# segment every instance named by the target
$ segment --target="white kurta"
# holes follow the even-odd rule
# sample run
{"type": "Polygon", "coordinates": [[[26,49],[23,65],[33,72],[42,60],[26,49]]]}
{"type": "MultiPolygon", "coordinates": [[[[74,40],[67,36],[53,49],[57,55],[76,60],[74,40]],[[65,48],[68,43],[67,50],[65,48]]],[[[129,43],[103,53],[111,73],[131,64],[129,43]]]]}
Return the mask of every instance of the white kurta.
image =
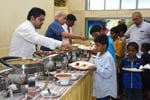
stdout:
{"type": "Polygon", "coordinates": [[[46,37],[37,33],[34,27],[31,22],[27,20],[27,21],[24,22],[20,25],[18,27],[15,31],[13,35],[12,42],[11,40],[10,54],[8,55],[13,56],[15,56],[27,58],[31,58],[34,56],[32,56],[33,54],[36,50],[35,46],[36,44],[44,46],[49,48],[54,49],[61,46],[61,41],[58,41],[51,38],[46,37]]]}
{"type": "MultiPolygon", "coordinates": [[[[65,32],[71,33],[72,33],[72,29],[73,28],[69,27],[70,32],[68,30],[68,26],[65,24],[63,25],[62,26],[65,32]]],[[[69,38],[64,38],[63,36],[63,41],[70,43],[69,42],[69,38]]]]}
{"type": "Polygon", "coordinates": [[[117,86],[116,71],[115,63],[113,58],[109,52],[107,52],[109,51],[105,52],[101,57],[98,52],[95,60],[95,64],[97,68],[97,69],[94,73],[94,80],[93,95],[94,96],[97,98],[102,98],[107,96],[111,96],[115,98],[117,97],[117,86]]]}

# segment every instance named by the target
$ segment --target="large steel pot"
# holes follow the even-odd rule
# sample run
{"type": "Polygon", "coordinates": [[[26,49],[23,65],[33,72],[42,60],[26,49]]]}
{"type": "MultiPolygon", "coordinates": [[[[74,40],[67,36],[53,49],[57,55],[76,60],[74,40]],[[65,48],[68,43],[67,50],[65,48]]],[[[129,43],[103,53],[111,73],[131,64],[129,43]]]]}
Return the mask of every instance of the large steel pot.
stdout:
{"type": "Polygon", "coordinates": [[[42,64],[40,59],[28,59],[24,58],[26,59],[22,58],[18,58],[16,59],[10,59],[5,61],[5,63],[9,65],[13,68],[15,69],[15,74],[24,74],[28,75],[29,74],[33,74],[37,72],[43,72],[44,67],[43,62],[42,64]]]}

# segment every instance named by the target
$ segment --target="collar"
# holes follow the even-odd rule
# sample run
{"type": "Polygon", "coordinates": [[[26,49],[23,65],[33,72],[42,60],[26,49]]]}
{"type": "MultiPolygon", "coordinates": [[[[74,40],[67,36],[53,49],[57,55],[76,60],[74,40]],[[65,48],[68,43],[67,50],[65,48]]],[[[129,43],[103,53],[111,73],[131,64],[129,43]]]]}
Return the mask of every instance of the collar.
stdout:
{"type": "Polygon", "coordinates": [[[33,27],[35,30],[35,28],[32,23],[28,20],[26,20],[26,23],[33,27]]]}
{"type": "MultiPolygon", "coordinates": [[[[129,63],[131,60],[131,59],[128,55],[127,60],[129,63]]],[[[138,57],[136,55],[134,61],[137,61],[138,59],[138,57]]]]}

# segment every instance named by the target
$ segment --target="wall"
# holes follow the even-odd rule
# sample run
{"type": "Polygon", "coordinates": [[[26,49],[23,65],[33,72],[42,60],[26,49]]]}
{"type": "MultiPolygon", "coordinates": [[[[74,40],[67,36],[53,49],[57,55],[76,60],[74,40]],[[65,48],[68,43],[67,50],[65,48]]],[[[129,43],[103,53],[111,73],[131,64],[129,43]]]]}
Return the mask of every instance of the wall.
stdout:
{"type": "Polygon", "coordinates": [[[53,21],[54,11],[54,0],[1,0],[0,7],[0,13],[1,11],[0,20],[0,52],[0,57],[3,56],[7,56],[9,51],[10,44],[12,36],[13,33],[16,27],[24,21],[26,20],[26,17],[29,10],[33,7],[38,7],[43,8],[46,12],[46,16],[44,26],[43,24],[42,29],[38,30],[41,33],[45,33],[45,29],[46,30],[48,25],[53,21]]]}

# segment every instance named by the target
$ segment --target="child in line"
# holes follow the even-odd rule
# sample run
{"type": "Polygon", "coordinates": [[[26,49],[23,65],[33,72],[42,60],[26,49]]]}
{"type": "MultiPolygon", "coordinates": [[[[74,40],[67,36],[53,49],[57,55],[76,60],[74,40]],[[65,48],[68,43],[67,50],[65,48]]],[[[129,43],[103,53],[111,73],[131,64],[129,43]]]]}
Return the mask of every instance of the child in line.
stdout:
{"type": "Polygon", "coordinates": [[[142,81],[141,72],[135,72],[131,70],[132,71],[126,71],[121,69],[124,68],[134,68],[139,69],[140,65],[142,64],[142,60],[135,55],[139,52],[138,51],[139,47],[137,43],[135,42],[129,42],[129,44],[127,46],[127,57],[123,58],[122,62],[121,60],[120,69],[120,73],[124,76],[122,77],[123,79],[123,86],[125,89],[125,95],[126,99],[124,100],[142,100],[142,81]]]}
{"type": "MultiPolygon", "coordinates": [[[[102,27],[99,25],[95,25],[91,28],[90,33],[91,35],[94,39],[98,36],[102,34],[104,34],[103,31],[102,27]]],[[[115,62],[116,60],[115,51],[113,39],[112,40],[111,36],[108,36],[108,48],[107,48],[110,53],[114,59],[115,62]]],[[[95,53],[95,51],[93,50],[91,51],[95,53]]]]}
{"type": "Polygon", "coordinates": [[[123,47],[122,56],[123,58],[126,54],[126,39],[124,35],[127,30],[127,26],[124,24],[119,25],[117,27],[119,32],[118,36],[120,37],[118,37],[123,43],[123,47]]]}
{"type": "Polygon", "coordinates": [[[95,66],[91,66],[90,65],[89,70],[94,71],[94,81],[93,92],[93,96],[97,97],[96,98],[96,100],[110,100],[112,97],[115,98],[117,97],[117,88],[116,73],[116,69],[114,60],[110,53],[107,51],[108,43],[108,38],[105,34],[101,34],[103,35],[98,36],[94,39],[95,45],[95,49],[97,52],[95,60],[95,66]]]}
{"type": "MultiPolygon", "coordinates": [[[[150,100],[150,70],[144,70],[143,74],[142,72],[143,83],[143,87],[145,91],[143,92],[146,92],[146,97],[145,95],[146,100],[150,100]]],[[[150,64],[150,43],[143,43],[141,46],[141,51],[144,53],[141,55],[141,59],[143,60],[143,66],[147,64],[150,64]]]]}
{"type": "Polygon", "coordinates": [[[121,59],[124,58],[125,54],[125,46],[126,48],[125,44],[125,40],[124,33],[125,33],[127,28],[126,29],[126,25],[122,24],[119,25],[115,27],[112,27],[110,31],[110,34],[114,42],[115,46],[116,61],[117,75],[117,81],[118,85],[117,83],[118,89],[118,99],[122,100],[121,99],[123,98],[123,90],[121,82],[122,79],[120,79],[119,72],[119,68],[121,59]]]}
{"type": "Polygon", "coordinates": [[[111,27],[110,34],[113,40],[115,47],[116,63],[117,70],[118,70],[120,63],[121,58],[122,60],[123,54],[122,56],[123,52],[122,54],[124,47],[123,46],[123,42],[120,38],[119,40],[118,34],[119,36],[119,32],[118,27],[113,27],[112,29],[111,27]]]}

